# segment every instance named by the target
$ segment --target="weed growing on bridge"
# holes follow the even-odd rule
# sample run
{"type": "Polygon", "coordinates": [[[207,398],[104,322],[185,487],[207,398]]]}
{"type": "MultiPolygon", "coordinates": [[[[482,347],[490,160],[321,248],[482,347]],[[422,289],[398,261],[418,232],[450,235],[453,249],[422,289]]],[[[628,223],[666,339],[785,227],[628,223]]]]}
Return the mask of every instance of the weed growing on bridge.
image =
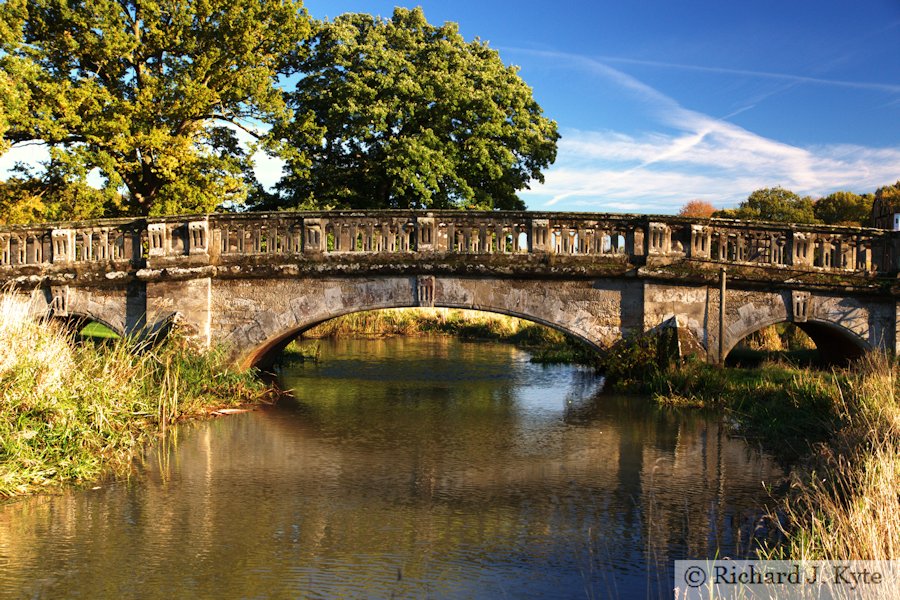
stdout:
{"type": "Polygon", "coordinates": [[[252,374],[230,371],[221,352],[197,352],[176,335],[157,347],[141,347],[127,338],[103,345],[75,344],[72,335],[51,322],[37,322],[29,316],[29,304],[12,295],[0,296],[0,498],[27,493],[62,483],[94,480],[108,470],[122,474],[130,468],[132,453],[145,441],[175,421],[205,413],[210,409],[260,399],[267,390],[252,374]]]}

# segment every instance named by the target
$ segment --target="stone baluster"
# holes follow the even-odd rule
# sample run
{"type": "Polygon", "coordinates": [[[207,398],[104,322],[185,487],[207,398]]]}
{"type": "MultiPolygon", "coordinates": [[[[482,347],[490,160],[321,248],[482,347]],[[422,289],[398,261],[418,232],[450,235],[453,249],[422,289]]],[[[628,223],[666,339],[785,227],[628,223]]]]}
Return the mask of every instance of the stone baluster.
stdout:
{"type": "Polygon", "coordinates": [[[827,269],[831,267],[831,246],[829,238],[822,236],[818,236],[816,240],[815,249],[815,258],[814,265],[818,267],[827,269]]]}
{"type": "Polygon", "coordinates": [[[323,223],[321,219],[304,219],[303,224],[304,235],[303,244],[303,252],[313,254],[325,252],[325,245],[326,239],[324,233],[323,223]]]}
{"type": "Polygon", "coordinates": [[[842,244],[842,268],[847,270],[854,271],[857,269],[856,260],[857,256],[857,252],[856,248],[857,244],[857,239],[845,239],[842,244]]]}
{"type": "Polygon", "coordinates": [[[805,233],[797,232],[792,232],[791,236],[792,256],[791,264],[794,266],[809,266],[808,255],[808,249],[809,241],[805,233]]]}
{"type": "Polygon", "coordinates": [[[345,223],[332,219],[329,231],[330,234],[333,238],[333,252],[346,252],[349,244],[349,234],[345,223]]]}
{"type": "Polygon", "coordinates": [[[16,259],[18,264],[27,264],[27,252],[26,239],[27,239],[25,235],[15,235],[16,245],[16,259]]]}
{"type": "Polygon", "coordinates": [[[349,244],[346,250],[350,252],[355,252],[360,249],[359,230],[359,225],[354,221],[349,224],[348,228],[349,234],[349,244]]]}
{"type": "Polygon", "coordinates": [[[373,227],[372,222],[368,221],[363,224],[362,231],[362,252],[371,252],[373,247],[373,227]]]}
{"type": "Polygon", "coordinates": [[[495,241],[495,246],[492,244],[492,251],[501,254],[507,254],[507,241],[510,234],[511,228],[508,227],[501,223],[494,222],[492,227],[493,233],[493,237],[495,241]]]}
{"type": "Polygon", "coordinates": [[[231,240],[230,242],[231,229],[226,224],[216,227],[217,237],[217,242],[219,245],[219,254],[222,255],[229,254],[231,250],[231,240]]]}
{"type": "Polygon", "coordinates": [[[648,251],[649,255],[666,255],[670,253],[671,249],[671,230],[666,223],[650,222],[649,227],[650,241],[648,251]]]}
{"type": "Polygon", "coordinates": [[[456,225],[454,221],[450,220],[447,224],[446,230],[447,238],[447,246],[446,251],[454,253],[458,251],[456,225]]]}
{"type": "Polygon", "coordinates": [[[192,221],[188,223],[188,247],[190,255],[208,255],[208,249],[209,227],[208,220],[204,220],[192,221]]]}
{"type": "Polygon", "coordinates": [[[394,227],[389,223],[383,223],[381,226],[381,251],[385,251],[391,253],[396,251],[396,233],[394,227]]]}
{"type": "Polygon", "coordinates": [[[784,234],[773,234],[771,238],[771,244],[772,252],[771,263],[775,265],[781,265],[785,264],[786,250],[786,240],[784,234]]]}
{"type": "Polygon", "coordinates": [[[550,251],[550,227],[549,220],[545,219],[532,219],[530,225],[529,247],[528,245],[529,252],[536,253],[546,253],[550,251]]]}
{"type": "Polygon", "coordinates": [[[110,260],[110,237],[108,228],[103,228],[98,231],[98,245],[96,254],[98,260],[105,261],[110,260]]]}
{"type": "Polygon", "coordinates": [[[872,247],[873,243],[871,240],[867,240],[860,245],[858,255],[858,264],[862,264],[862,270],[867,271],[872,271],[874,260],[872,247]]]}
{"type": "MultiPolygon", "coordinates": [[[[31,233],[31,234],[25,236],[26,251],[25,260],[26,264],[40,264],[43,260],[43,253],[42,242],[40,234],[31,233]]],[[[2,246],[2,241],[0,241],[0,246],[2,246]]],[[[2,240],[2,236],[0,236],[0,240],[2,240]]]]}
{"type": "Polygon", "coordinates": [[[710,258],[710,241],[711,236],[709,228],[703,225],[691,224],[691,240],[689,254],[689,258],[706,259],[710,258]]]}
{"type": "Polygon", "coordinates": [[[0,265],[7,266],[12,264],[11,259],[11,234],[0,234],[0,265]]]}
{"type": "Polygon", "coordinates": [[[52,260],[55,263],[75,262],[75,232],[70,229],[56,229],[51,232],[52,248],[53,255],[52,260]]]}
{"type": "Polygon", "coordinates": [[[415,221],[416,241],[416,248],[418,252],[430,253],[435,251],[437,246],[435,221],[433,217],[420,217],[415,221]]]}

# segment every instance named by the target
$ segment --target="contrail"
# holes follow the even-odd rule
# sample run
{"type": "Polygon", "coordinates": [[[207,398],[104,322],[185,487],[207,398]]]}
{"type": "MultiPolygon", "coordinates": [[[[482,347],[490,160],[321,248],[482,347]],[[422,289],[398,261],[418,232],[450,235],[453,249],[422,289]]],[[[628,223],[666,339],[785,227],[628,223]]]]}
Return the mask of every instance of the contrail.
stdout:
{"type": "Polygon", "coordinates": [[[830,79],[772,72],[694,65],[647,60],[608,56],[597,57],[603,62],[648,66],[713,73],[773,79],[794,82],[867,90],[882,91],[893,93],[900,93],[900,85],[874,82],[865,82],[830,79]]]}

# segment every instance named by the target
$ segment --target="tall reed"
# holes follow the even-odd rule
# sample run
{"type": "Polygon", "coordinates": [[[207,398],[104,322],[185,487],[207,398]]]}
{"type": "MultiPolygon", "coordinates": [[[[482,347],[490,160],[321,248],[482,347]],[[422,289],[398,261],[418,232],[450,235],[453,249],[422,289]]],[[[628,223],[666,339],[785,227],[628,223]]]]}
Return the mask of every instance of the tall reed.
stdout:
{"type": "Polygon", "coordinates": [[[158,347],[149,347],[125,338],[105,344],[75,343],[74,335],[51,322],[33,320],[28,302],[12,294],[0,295],[0,497],[23,494],[63,483],[94,480],[106,471],[127,473],[133,451],[145,441],[181,419],[206,413],[212,408],[256,401],[268,396],[267,388],[251,373],[231,370],[222,351],[198,352],[176,334],[158,347]]]}
{"type": "Polygon", "coordinates": [[[811,560],[894,560],[900,558],[900,407],[897,402],[898,367],[895,360],[882,353],[871,353],[858,362],[841,387],[842,425],[828,442],[821,444],[792,476],[792,490],[781,508],[786,542],[769,550],[769,556],[811,560]]]}

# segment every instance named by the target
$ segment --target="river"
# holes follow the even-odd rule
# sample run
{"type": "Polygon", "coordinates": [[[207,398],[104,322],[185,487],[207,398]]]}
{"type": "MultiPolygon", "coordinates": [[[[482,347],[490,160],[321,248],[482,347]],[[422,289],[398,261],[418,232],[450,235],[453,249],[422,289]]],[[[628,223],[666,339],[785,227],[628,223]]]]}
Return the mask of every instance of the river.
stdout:
{"type": "Polygon", "coordinates": [[[570,366],[540,366],[528,362],[528,354],[507,344],[461,342],[453,338],[397,338],[374,340],[345,339],[322,342],[322,362],[285,368],[282,381],[296,396],[271,408],[185,425],[143,455],[133,477],[58,496],[36,497],[0,505],[0,596],[18,598],[332,598],[505,598],[671,597],[671,561],[680,558],[746,556],[762,506],[771,501],[763,485],[777,482],[783,472],[771,458],[727,434],[720,416],[655,407],[649,400],[599,394],[600,379],[588,371],[570,366]]]}

